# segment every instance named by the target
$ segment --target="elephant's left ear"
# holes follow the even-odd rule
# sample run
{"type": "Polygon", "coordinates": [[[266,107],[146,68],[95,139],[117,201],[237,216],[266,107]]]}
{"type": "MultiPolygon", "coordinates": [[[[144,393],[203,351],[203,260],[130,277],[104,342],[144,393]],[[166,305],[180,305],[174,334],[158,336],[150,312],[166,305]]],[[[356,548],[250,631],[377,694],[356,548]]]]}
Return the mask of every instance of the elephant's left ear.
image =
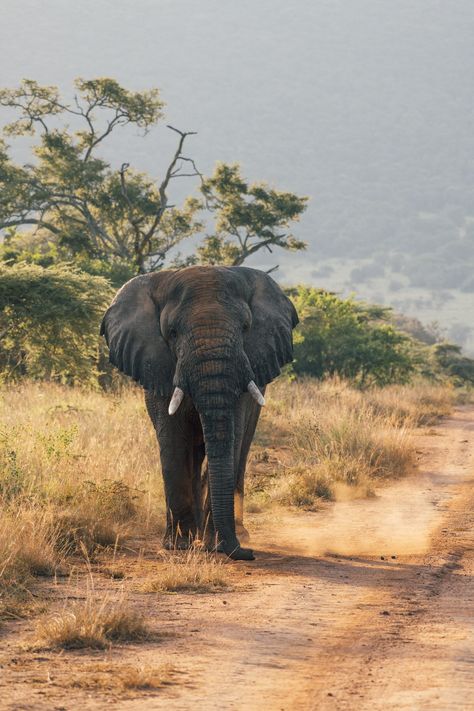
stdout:
{"type": "Polygon", "coordinates": [[[136,380],[146,389],[166,397],[172,393],[175,361],[161,332],[160,325],[160,312],[157,296],[163,289],[172,272],[161,272],[134,277],[121,288],[104,316],[101,326],[100,333],[104,335],[109,349],[109,359],[120,371],[136,380]]]}
{"type": "Polygon", "coordinates": [[[293,348],[292,331],[299,321],[295,307],[278,285],[269,275],[259,270],[243,267],[237,267],[251,286],[251,296],[249,304],[252,312],[252,325],[244,340],[244,346],[258,385],[264,386],[280,374],[282,366],[293,361],[293,348]]]}

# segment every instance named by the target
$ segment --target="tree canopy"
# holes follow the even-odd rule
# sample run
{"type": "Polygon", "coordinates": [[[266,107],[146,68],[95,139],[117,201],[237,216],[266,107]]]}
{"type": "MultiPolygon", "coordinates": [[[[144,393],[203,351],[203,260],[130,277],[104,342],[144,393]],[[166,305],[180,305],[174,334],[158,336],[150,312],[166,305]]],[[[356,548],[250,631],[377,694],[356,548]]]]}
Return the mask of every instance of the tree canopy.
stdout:
{"type": "Polygon", "coordinates": [[[23,80],[18,88],[0,90],[0,104],[14,110],[16,118],[4,128],[4,139],[0,140],[0,230],[6,235],[1,257],[10,263],[23,260],[44,265],[69,261],[91,273],[104,275],[118,285],[134,274],[156,270],[173,261],[171,254],[182,241],[204,229],[203,211],[208,210],[215,218],[215,234],[208,235],[196,256],[188,257],[187,262],[240,264],[258,250],[275,246],[287,249],[302,249],[306,245],[289,233],[289,226],[305,209],[306,199],[259,184],[250,184],[241,177],[238,164],[219,164],[210,179],[202,176],[193,159],[185,151],[186,140],[196,132],[167,127],[176,134],[176,147],[161,178],[157,180],[123,162],[117,171],[102,157],[99,150],[112,133],[130,124],[146,133],[163,118],[164,104],[157,89],[134,92],[127,90],[112,78],[84,79],[75,80],[75,94],[72,102],[64,101],[55,86],[43,86],[30,79],[23,80]],[[39,140],[33,145],[34,163],[20,166],[11,159],[6,137],[33,135],[39,140]],[[201,195],[190,196],[178,206],[170,202],[169,194],[172,183],[179,178],[195,178],[201,195]],[[32,227],[34,231],[25,237],[24,229],[32,227]]]}
{"type": "Polygon", "coordinates": [[[39,134],[39,142],[32,148],[37,162],[20,167],[10,160],[5,140],[0,145],[0,229],[37,225],[40,241],[53,240],[61,256],[127,264],[133,273],[161,267],[169,251],[202,226],[195,218],[198,207],[198,200],[188,200],[179,208],[169,203],[168,190],[172,180],[183,174],[185,165],[187,174],[198,175],[193,161],[183,153],[185,140],[191,133],[172,128],[177,136],[177,147],[161,180],[157,181],[123,163],[118,172],[98,155],[99,146],[118,128],[131,124],[146,132],[162,118],[164,105],[157,90],[134,92],[126,90],[113,79],[103,78],[90,80],[77,79],[73,105],[62,100],[56,87],[42,86],[31,80],[24,80],[18,89],[4,89],[0,91],[0,104],[16,109],[19,117],[3,129],[6,135],[15,136],[39,134]],[[76,128],[70,129],[65,121],[71,121],[76,128]]]}
{"type": "Polygon", "coordinates": [[[270,188],[266,183],[250,183],[242,177],[239,164],[218,163],[212,176],[203,180],[201,189],[206,205],[215,216],[215,229],[212,235],[208,235],[197,251],[200,262],[206,264],[225,264],[239,266],[250,256],[263,248],[271,252],[273,247],[280,247],[286,250],[304,250],[307,244],[297,239],[290,231],[290,223],[297,220],[305,209],[308,198],[270,188]]]}

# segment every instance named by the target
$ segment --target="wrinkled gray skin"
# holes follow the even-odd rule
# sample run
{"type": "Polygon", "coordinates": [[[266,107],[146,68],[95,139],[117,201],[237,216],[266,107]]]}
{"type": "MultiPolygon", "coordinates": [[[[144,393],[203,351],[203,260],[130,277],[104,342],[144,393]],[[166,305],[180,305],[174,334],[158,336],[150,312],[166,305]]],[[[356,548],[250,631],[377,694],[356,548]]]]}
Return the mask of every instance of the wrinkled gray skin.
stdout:
{"type": "Polygon", "coordinates": [[[143,385],[147,408],[156,431],[159,444],[167,507],[167,526],[165,541],[167,547],[187,547],[191,538],[205,536],[209,545],[235,559],[253,560],[253,551],[240,546],[236,530],[244,531],[242,518],[245,466],[261,408],[247,391],[248,382],[254,380],[263,394],[266,385],[280,373],[281,367],[292,360],[292,330],[298,321],[294,307],[275,282],[265,273],[245,267],[191,267],[176,271],[167,271],[135,277],[120,290],[105,315],[101,329],[109,346],[111,362],[143,385]],[[184,400],[174,415],[168,415],[169,401],[176,386],[185,392],[184,400]],[[202,472],[205,455],[208,466],[202,472]]]}

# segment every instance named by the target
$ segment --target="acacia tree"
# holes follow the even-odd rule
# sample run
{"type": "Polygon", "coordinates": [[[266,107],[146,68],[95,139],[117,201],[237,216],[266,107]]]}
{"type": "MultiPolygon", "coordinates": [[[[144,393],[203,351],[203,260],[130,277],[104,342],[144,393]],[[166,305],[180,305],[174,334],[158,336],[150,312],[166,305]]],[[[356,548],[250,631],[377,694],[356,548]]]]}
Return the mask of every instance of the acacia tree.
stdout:
{"type": "Polygon", "coordinates": [[[260,250],[265,249],[272,253],[273,246],[294,251],[305,249],[306,245],[303,241],[297,239],[290,231],[290,223],[299,219],[305,209],[308,198],[270,188],[266,183],[250,183],[242,177],[239,164],[218,163],[211,177],[203,179],[201,186],[204,202],[200,206],[205,206],[212,212],[215,219],[215,229],[213,234],[207,236],[202,244],[197,250],[198,260],[205,264],[218,264],[241,265],[246,259],[260,250]]]}
{"type": "Polygon", "coordinates": [[[161,268],[170,249],[202,227],[195,217],[200,203],[195,199],[187,199],[180,208],[169,204],[168,191],[171,181],[178,177],[199,175],[194,161],[183,153],[186,138],[194,134],[168,126],[177,134],[177,146],[161,181],[157,182],[147,175],[131,169],[127,162],[117,171],[97,155],[97,150],[117,128],[132,124],[146,132],[163,117],[163,105],[158,90],[130,92],[109,77],[90,80],[76,79],[75,86],[77,91],[72,105],[63,101],[56,86],[42,86],[31,80],[24,80],[18,88],[0,90],[0,104],[15,109],[19,116],[3,129],[6,135],[17,136],[39,134],[40,141],[33,149],[37,159],[34,165],[18,166],[10,159],[6,142],[0,140],[0,230],[7,230],[7,242],[13,250],[16,227],[35,226],[37,238],[47,245],[46,249],[60,250],[62,260],[69,258],[80,264],[82,259],[111,264],[124,264],[133,274],[161,268]],[[71,130],[65,121],[71,121],[79,128],[71,130]]]}

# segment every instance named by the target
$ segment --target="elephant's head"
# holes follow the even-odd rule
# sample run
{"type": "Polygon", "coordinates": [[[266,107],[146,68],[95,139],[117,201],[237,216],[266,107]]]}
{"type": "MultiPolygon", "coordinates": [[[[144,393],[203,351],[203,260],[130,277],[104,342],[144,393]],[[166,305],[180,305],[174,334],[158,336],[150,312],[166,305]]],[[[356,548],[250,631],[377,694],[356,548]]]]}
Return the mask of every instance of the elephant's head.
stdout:
{"type": "Polygon", "coordinates": [[[213,267],[198,266],[176,271],[166,271],[135,277],[121,289],[104,317],[101,333],[105,335],[110,351],[110,361],[122,371],[159,396],[170,397],[170,416],[178,409],[184,393],[190,397],[201,419],[207,455],[213,520],[222,550],[229,554],[241,549],[235,533],[234,510],[234,414],[238,399],[248,389],[262,405],[263,399],[256,385],[263,387],[278,375],[282,366],[292,361],[292,330],[298,322],[297,314],[292,304],[273,280],[264,272],[244,267],[213,267]]]}

